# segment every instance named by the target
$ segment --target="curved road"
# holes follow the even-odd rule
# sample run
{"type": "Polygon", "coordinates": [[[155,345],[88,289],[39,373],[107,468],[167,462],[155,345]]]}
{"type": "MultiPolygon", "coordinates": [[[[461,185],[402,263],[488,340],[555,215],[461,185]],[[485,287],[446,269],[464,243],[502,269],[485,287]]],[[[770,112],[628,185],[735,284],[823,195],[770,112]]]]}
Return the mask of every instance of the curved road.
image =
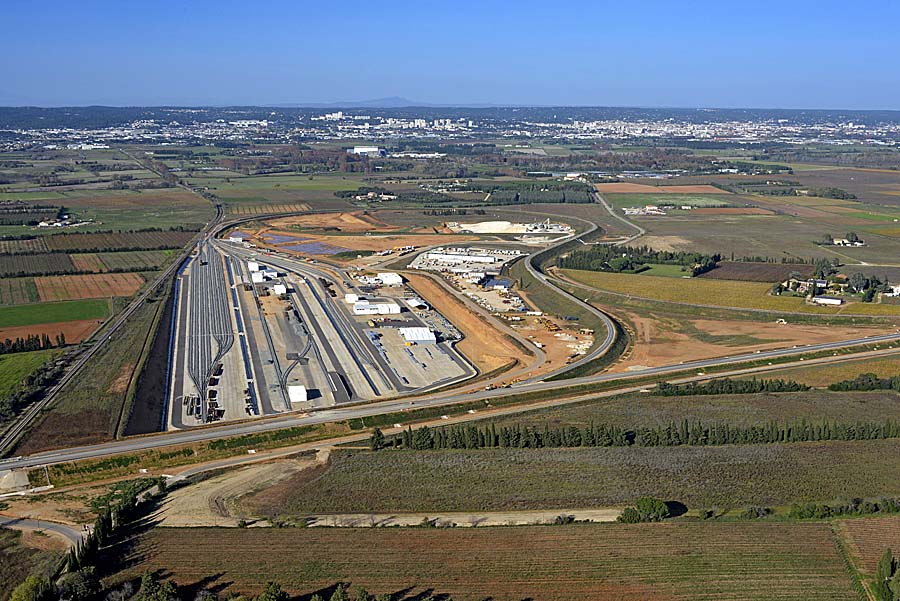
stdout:
{"type": "Polygon", "coordinates": [[[66,525],[48,521],[9,517],[0,515],[0,527],[11,528],[18,528],[37,531],[49,531],[60,535],[67,539],[70,545],[76,545],[82,542],[83,535],[81,531],[66,525]]]}

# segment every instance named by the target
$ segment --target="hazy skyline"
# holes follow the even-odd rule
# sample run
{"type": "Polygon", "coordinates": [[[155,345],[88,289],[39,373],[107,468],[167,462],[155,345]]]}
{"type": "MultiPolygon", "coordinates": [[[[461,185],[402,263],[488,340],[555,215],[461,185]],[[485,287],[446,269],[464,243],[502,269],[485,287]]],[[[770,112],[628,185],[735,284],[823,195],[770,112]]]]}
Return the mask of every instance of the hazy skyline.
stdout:
{"type": "Polygon", "coordinates": [[[895,41],[900,24],[900,4],[892,2],[761,2],[738,6],[725,2],[563,2],[549,5],[545,2],[327,2],[209,2],[138,4],[103,1],[33,3],[7,0],[1,9],[7,58],[0,65],[0,105],[255,105],[355,101],[395,96],[430,104],[468,104],[883,109],[900,109],[900,78],[895,41]]]}

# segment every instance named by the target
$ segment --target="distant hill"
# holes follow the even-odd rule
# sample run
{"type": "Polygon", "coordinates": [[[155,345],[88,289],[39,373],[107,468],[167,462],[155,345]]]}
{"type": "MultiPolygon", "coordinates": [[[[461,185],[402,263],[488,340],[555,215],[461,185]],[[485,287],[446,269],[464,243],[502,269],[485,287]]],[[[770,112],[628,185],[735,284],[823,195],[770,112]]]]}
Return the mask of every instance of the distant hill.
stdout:
{"type": "Polygon", "coordinates": [[[268,106],[288,108],[371,108],[384,109],[421,107],[430,108],[441,107],[464,108],[485,108],[505,106],[496,104],[476,103],[464,103],[438,104],[412,100],[397,96],[355,101],[341,101],[324,103],[308,102],[287,103],[273,104],[268,106]]]}

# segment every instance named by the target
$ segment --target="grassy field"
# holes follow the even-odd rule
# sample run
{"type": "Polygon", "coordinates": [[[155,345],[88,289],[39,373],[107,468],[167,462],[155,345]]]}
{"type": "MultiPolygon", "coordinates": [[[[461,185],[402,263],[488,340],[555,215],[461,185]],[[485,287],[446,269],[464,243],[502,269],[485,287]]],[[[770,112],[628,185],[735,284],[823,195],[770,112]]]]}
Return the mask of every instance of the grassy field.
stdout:
{"type": "Polygon", "coordinates": [[[27,376],[32,373],[42,364],[60,352],[54,349],[0,355],[0,398],[4,398],[16,389],[20,382],[27,376]]]}
{"type": "Polygon", "coordinates": [[[265,515],[304,515],[308,512],[462,511],[622,506],[644,495],[685,503],[689,508],[716,507],[724,508],[751,505],[779,506],[802,501],[828,501],[849,496],[869,497],[900,494],[900,440],[812,443],[707,447],[657,447],[475,450],[414,452],[400,451],[365,452],[343,451],[333,454],[331,469],[312,484],[289,480],[268,489],[247,501],[247,508],[265,515]]]}
{"type": "Polygon", "coordinates": [[[614,207],[618,209],[630,207],[642,207],[648,205],[673,205],[677,207],[688,205],[693,207],[704,208],[734,206],[736,202],[743,199],[739,196],[729,195],[723,191],[722,195],[706,194],[687,194],[653,193],[648,194],[638,193],[604,193],[603,198],[614,207]]]}
{"type": "Polygon", "coordinates": [[[107,300],[95,299],[93,300],[85,300],[57,302],[0,307],[0,328],[34,325],[48,323],[93,319],[102,320],[109,316],[109,304],[107,300]]]}
{"type": "Polygon", "coordinates": [[[204,586],[230,592],[259,593],[267,580],[276,579],[292,594],[320,593],[327,599],[337,582],[366,587],[371,594],[391,593],[394,599],[419,599],[446,594],[460,601],[490,599],[497,601],[532,599],[559,601],[574,599],[635,600],[755,600],[856,599],[828,524],[724,523],[547,526],[447,529],[269,529],[157,528],[142,536],[123,558],[127,568],[111,577],[112,583],[139,577],[144,571],[160,571],[170,576],[190,595],[204,586]],[[241,551],[222,554],[222,548],[241,551]]]}
{"type": "Polygon", "coordinates": [[[793,312],[831,314],[900,315],[900,307],[869,303],[853,303],[835,307],[820,307],[807,305],[801,297],[775,296],[769,294],[771,286],[765,283],[691,278],[679,280],[671,278],[640,274],[636,275],[565,269],[561,271],[569,278],[585,285],[602,290],[654,300],[682,304],[697,304],[739,309],[752,309],[776,312],[793,312]]]}
{"type": "Polygon", "coordinates": [[[854,378],[862,373],[874,373],[881,377],[891,377],[900,374],[900,356],[891,356],[848,361],[823,365],[803,367],[796,367],[768,372],[765,377],[789,379],[812,386],[826,386],[832,383],[854,378]]]}
{"type": "MultiPolygon", "coordinates": [[[[849,422],[891,419],[900,419],[900,395],[891,391],[848,393],[834,393],[818,390],[806,392],[684,396],[668,397],[637,393],[571,405],[509,415],[500,419],[485,419],[499,426],[529,425],[542,428],[546,423],[552,427],[573,425],[580,427],[602,423],[613,424],[627,428],[662,425],[683,420],[726,423],[741,426],[764,424],[770,421],[785,422],[804,419],[817,423],[823,420],[849,422]]],[[[765,374],[765,378],[786,376],[765,374]]]]}
{"type": "MultiPolygon", "coordinates": [[[[10,598],[12,590],[22,581],[30,575],[46,577],[52,576],[62,558],[62,552],[57,550],[44,550],[37,548],[42,543],[36,534],[25,535],[19,531],[0,527],[0,601],[5,601],[10,598]],[[25,539],[29,541],[30,545],[24,544],[25,539]]],[[[43,546],[52,545],[49,541],[43,546]]]]}

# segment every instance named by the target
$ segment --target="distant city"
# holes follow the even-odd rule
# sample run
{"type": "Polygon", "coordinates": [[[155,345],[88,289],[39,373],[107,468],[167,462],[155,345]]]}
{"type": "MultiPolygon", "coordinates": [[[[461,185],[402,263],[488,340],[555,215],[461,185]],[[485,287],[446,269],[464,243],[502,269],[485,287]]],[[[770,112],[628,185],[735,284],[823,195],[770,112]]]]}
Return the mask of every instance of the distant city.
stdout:
{"type": "Polygon", "coordinates": [[[127,108],[91,107],[70,109],[0,108],[0,148],[7,152],[36,145],[74,149],[101,149],[112,143],[156,144],[257,143],[295,143],[307,141],[348,140],[490,139],[578,141],[624,143],[663,141],[683,145],[724,144],[807,144],[895,146],[900,142],[900,112],[878,111],[783,111],[719,109],[509,108],[469,108],[326,109],[245,107],[241,108],[127,108]]]}

